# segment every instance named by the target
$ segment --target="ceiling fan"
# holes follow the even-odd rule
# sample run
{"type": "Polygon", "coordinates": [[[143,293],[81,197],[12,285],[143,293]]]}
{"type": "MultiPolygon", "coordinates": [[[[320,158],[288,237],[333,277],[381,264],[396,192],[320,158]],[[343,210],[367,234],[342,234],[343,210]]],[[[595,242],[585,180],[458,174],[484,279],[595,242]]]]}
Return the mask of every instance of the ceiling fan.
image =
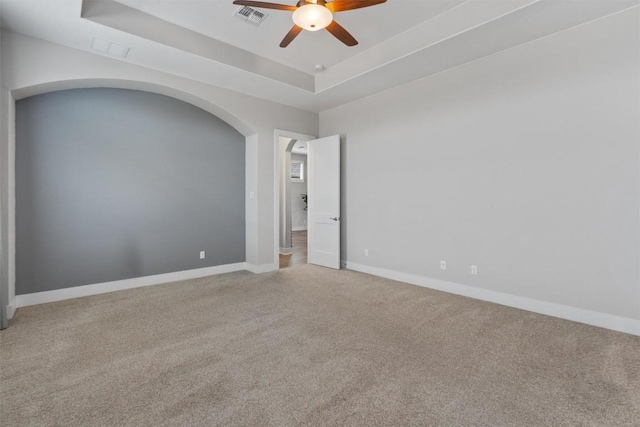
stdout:
{"type": "Polygon", "coordinates": [[[295,24],[279,45],[283,48],[287,47],[303,29],[310,31],[317,31],[325,28],[339,40],[348,46],[354,46],[358,44],[357,40],[345,29],[333,19],[333,13],[341,12],[356,9],[377,5],[386,2],[386,0],[336,0],[329,2],[325,0],[299,0],[296,6],[257,1],[243,0],[234,0],[234,4],[259,8],[282,10],[293,12],[292,18],[295,24]]]}

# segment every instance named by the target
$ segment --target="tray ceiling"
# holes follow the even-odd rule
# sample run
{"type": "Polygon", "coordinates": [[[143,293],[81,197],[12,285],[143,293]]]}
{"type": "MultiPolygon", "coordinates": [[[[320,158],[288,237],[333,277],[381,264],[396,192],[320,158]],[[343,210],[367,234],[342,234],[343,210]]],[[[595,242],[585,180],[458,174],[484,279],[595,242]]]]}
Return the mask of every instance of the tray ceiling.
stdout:
{"type": "MultiPolygon", "coordinates": [[[[257,27],[233,16],[239,7],[225,0],[0,0],[0,25],[8,30],[101,55],[110,54],[95,50],[91,40],[97,38],[128,50],[125,57],[112,56],[116,59],[311,111],[319,112],[495,53],[638,5],[640,0],[600,0],[578,1],[553,0],[388,0],[386,4],[335,14],[336,20],[350,31],[361,44],[348,48],[325,31],[304,32],[285,49],[279,48],[280,41],[292,26],[290,13],[276,10],[264,10],[269,16],[257,27]],[[322,64],[326,68],[319,72],[313,67],[322,64]]],[[[295,4],[293,0],[281,0],[287,4],[295,4]]]]}

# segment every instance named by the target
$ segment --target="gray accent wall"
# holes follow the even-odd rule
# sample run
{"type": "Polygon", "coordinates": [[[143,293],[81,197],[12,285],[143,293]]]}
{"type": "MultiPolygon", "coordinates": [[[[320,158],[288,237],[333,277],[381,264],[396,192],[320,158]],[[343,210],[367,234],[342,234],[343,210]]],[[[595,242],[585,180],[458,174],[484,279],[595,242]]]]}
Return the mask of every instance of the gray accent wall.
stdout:
{"type": "Polygon", "coordinates": [[[16,102],[16,295],[240,262],[245,262],[245,138],[222,120],[190,104],[161,95],[131,90],[98,88],[61,91],[27,98],[16,102]],[[199,251],[206,251],[205,259],[200,259],[199,251]]]}

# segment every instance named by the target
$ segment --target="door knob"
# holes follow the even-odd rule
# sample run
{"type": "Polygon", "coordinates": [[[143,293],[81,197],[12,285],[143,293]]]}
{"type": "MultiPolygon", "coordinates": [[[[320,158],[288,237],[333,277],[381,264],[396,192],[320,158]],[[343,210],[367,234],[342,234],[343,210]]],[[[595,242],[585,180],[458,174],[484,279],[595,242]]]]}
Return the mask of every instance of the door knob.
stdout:
{"type": "Polygon", "coordinates": [[[334,221],[338,221],[341,219],[338,217],[331,217],[333,218],[329,218],[334,221]]]}

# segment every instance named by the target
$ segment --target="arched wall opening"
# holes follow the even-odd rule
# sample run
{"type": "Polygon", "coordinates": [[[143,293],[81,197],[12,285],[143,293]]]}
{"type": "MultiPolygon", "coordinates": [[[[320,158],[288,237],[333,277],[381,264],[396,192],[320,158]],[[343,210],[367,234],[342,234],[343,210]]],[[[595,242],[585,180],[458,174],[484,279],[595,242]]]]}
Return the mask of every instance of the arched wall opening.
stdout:
{"type": "Polygon", "coordinates": [[[39,84],[33,86],[12,90],[11,95],[15,101],[28,97],[46,93],[70,89],[93,88],[104,88],[127,89],[143,91],[163,95],[180,100],[200,108],[223,120],[244,136],[247,137],[256,133],[246,122],[217,105],[205,99],[190,93],[178,90],[170,87],[142,81],[117,79],[75,79],[69,80],[55,81],[39,84]]]}
{"type": "MultiPolygon", "coordinates": [[[[215,104],[198,96],[168,87],[150,83],[127,80],[99,79],[84,79],[80,80],[59,81],[41,84],[12,90],[9,97],[9,135],[8,178],[7,182],[3,183],[8,194],[8,212],[6,224],[9,237],[6,243],[8,247],[5,265],[8,271],[8,279],[5,283],[7,288],[3,290],[9,304],[7,314],[11,317],[17,307],[31,304],[24,304],[16,303],[16,291],[15,287],[16,271],[16,246],[15,187],[16,183],[15,144],[15,128],[11,128],[15,123],[15,102],[28,97],[71,89],[105,88],[120,89],[128,89],[166,96],[190,104],[211,114],[227,124],[240,134],[245,142],[244,146],[245,168],[244,172],[245,178],[255,177],[255,171],[249,171],[248,159],[254,157],[257,149],[257,133],[242,120],[215,104]]],[[[251,246],[256,240],[255,219],[250,217],[256,213],[256,209],[247,209],[244,216],[244,227],[245,237],[243,243],[245,256],[242,262],[227,264],[233,266],[219,271],[245,269],[250,261],[250,254],[257,252],[257,248],[251,246]]],[[[249,183],[246,178],[239,192],[242,200],[249,183]]],[[[210,270],[206,275],[215,274],[218,270],[210,270]]],[[[176,281],[183,276],[170,276],[176,281]]],[[[208,253],[205,249],[205,260],[208,253]]],[[[252,163],[251,167],[258,166],[252,163]]],[[[87,292],[87,294],[100,292],[87,292]]]]}

